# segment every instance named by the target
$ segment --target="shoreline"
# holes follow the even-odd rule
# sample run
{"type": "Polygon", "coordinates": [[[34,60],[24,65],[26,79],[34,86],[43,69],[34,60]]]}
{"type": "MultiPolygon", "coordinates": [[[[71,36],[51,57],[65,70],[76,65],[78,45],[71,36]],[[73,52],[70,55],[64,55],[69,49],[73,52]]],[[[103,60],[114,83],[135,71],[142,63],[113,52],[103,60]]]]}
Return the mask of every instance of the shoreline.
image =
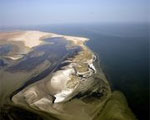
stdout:
{"type": "MultiPolygon", "coordinates": [[[[107,77],[103,70],[101,66],[101,62],[99,56],[90,49],[85,42],[89,40],[88,38],[60,35],[52,33],[47,34],[37,31],[27,31],[34,34],[29,37],[31,38],[27,40],[28,37],[23,37],[23,35],[19,38],[14,37],[13,42],[23,42],[23,47],[31,48],[28,53],[33,51],[35,47],[40,45],[47,44],[43,39],[50,38],[64,38],[68,43],[70,48],[73,47],[80,46],[82,49],[72,56],[71,56],[66,59],[58,60],[57,64],[54,68],[51,64],[49,60],[45,65],[41,71],[41,66],[34,69],[39,69],[39,71],[34,71],[33,70],[31,74],[27,74],[31,72],[22,72],[23,76],[25,74],[30,77],[21,77],[26,79],[16,78],[20,80],[26,80],[25,84],[29,82],[26,86],[20,84],[21,87],[11,94],[10,99],[10,105],[19,107],[31,111],[40,115],[44,113],[46,118],[50,119],[52,117],[63,120],[85,120],[98,119],[98,117],[103,118],[103,114],[105,115],[108,111],[111,116],[113,116],[112,112],[116,109],[113,108],[118,108],[118,102],[121,107],[129,112],[126,103],[125,105],[120,102],[123,98],[123,102],[125,101],[123,97],[118,93],[117,94],[111,91],[110,85],[107,79],[107,77]],[[47,73],[43,76],[42,72],[47,70],[47,69],[51,71],[47,73]],[[36,39],[27,44],[25,43],[29,40],[31,40],[32,37],[36,39]],[[35,33],[42,34],[35,37],[35,33]],[[112,105],[106,104],[110,102],[114,102],[112,105]],[[61,66],[62,63],[68,63],[61,66]],[[34,44],[36,40],[38,43],[34,44]],[[114,109],[113,111],[110,109],[114,109]],[[22,40],[19,39],[22,38],[22,40]]],[[[125,115],[122,113],[122,109],[117,109],[121,117],[125,115]]],[[[19,60],[21,61],[23,59],[13,60],[16,65],[19,60]]],[[[10,74],[19,76],[21,74],[11,73],[10,74]]],[[[14,54],[9,58],[14,58],[14,54]]],[[[104,120],[108,116],[104,116],[104,120]]],[[[32,57],[36,56],[34,53],[32,57]]],[[[12,40],[9,37],[8,40],[12,40]]],[[[30,34],[28,32],[27,36],[30,34]]],[[[116,117],[114,114],[114,118],[116,117]]],[[[58,51],[57,50],[56,55],[58,51]]],[[[42,55],[43,54],[37,54],[42,55]]]]}
{"type": "MultiPolygon", "coordinates": [[[[63,38],[68,41],[70,41],[73,46],[79,46],[83,49],[82,52],[75,56],[78,56],[70,62],[74,63],[70,66],[69,67],[70,69],[72,65],[72,67],[77,73],[76,75],[79,77],[83,76],[83,78],[87,78],[91,76],[96,73],[96,69],[93,63],[96,59],[96,57],[93,53],[85,44],[89,39],[88,38],[71,36],[55,34],[55,33],[42,32],[38,31],[18,31],[14,32],[0,32],[0,44],[3,43],[3,40],[7,40],[4,42],[12,43],[9,41],[19,42],[23,42],[23,46],[29,48],[28,52],[26,52],[26,54],[33,50],[31,49],[39,45],[46,43],[44,40],[44,39],[49,38],[53,38],[58,37],[63,38]],[[81,64],[79,65],[78,66],[78,61],[81,64]],[[88,69],[87,71],[85,70],[88,69]],[[74,69],[75,68],[77,69],[74,69]]],[[[15,62],[14,63],[18,61],[23,59],[25,55],[25,54],[18,55],[20,54],[18,53],[16,54],[12,53],[14,54],[4,57],[11,60],[15,62]]],[[[24,85],[17,90],[15,91],[22,90],[24,85]]],[[[69,95],[73,93],[73,92],[69,93],[67,94],[69,95]]],[[[59,93],[54,96],[58,96],[58,94],[61,96],[59,93]]],[[[28,87],[31,84],[27,84],[28,87]]],[[[14,91],[13,94],[10,96],[14,95],[14,91]]],[[[75,87],[74,89],[71,91],[74,91],[75,87]]],[[[26,85],[26,82],[25,83],[26,85]]],[[[57,102],[57,99],[56,100],[57,102]]]]}
{"type": "Polygon", "coordinates": [[[62,37],[66,39],[67,40],[74,42],[74,44],[79,45],[81,45],[81,47],[84,42],[89,40],[88,38],[80,37],[73,36],[61,35],[53,33],[48,32],[34,31],[19,31],[15,32],[0,32],[0,43],[2,39],[3,41],[3,39],[8,41],[12,40],[10,41],[17,41],[15,42],[19,41],[23,42],[26,47],[32,48],[41,44],[44,42],[43,39],[48,38],[62,37]]]}
{"type": "MultiPolygon", "coordinates": [[[[75,56],[75,57],[68,66],[69,67],[65,66],[65,70],[64,71],[68,69],[75,71],[70,73],[69,72],[68,77],[64,77],[64,78],[68,78],[68,80],[64,80],[67,82],[64,84],[64,88],[61,90],[58,89],[57,86],[57,84],[60,82],[52,83],[54,77],[56,79],[53,81],[57,81],[57,76],[53,75],[50,83],[46,83],[53,86],[53,89],[59,90],[60,91],[53,95],[55,96],[55,98],[54,103],[63,102],[72,98],[74,96],[70,97],[70,95],[75,94],[73,93],[77,86],[79,85],[80,81],[81,80],[77,80],[79,83],[74,83],[77,84],[73,87],[75,88],[68,88],[66,85],[68,84],[66,83],[70,81],[71,74],[75,74],[72,76],[77,76],[78,78],[76,79],[80,79],[82,78],[87,79],[97,72],[95,66],[94,67],[94,63],[96,60],[96,56],[94,54],[85,44],[86,41],[89,40],[88,38],[78,37],[62,35],[59,35],[51,33],[50,32],[51,36],[50,38],[58,37],[62,37],[69,41],[73,42],[74,45],[81,46],[83,49],[79,54],[75,56]],[[56,84],[56,87],[54,87],[54,85],[51,84],[56,84]],[[80,66],[79,64],[80,62],[80,66]],[[76,70],[76,74],[75,72],[76,70]],[[71,92],[68,92],[69,91],[71,92]]],[[[63,73],[63,70],[61,70],[59,74],[63,73]]],[[[56,71],[56,73],[58,72],[60,71],[56,71]]],[[[47,38],[49,36],[46,36],[46,37],[47,38]]],[[[35,30],[34,33],[35,35],[35,30]]],[[[48,33],[46,34],[49,35],[48,33]]],[[[66,72],[65,74],[67,75],[66,72]]],[[[62,79],[61,77],[60,79],[62,79]]],[[[64,81],[63,79],[62,81],[64,81]]],[[[39,35],[39,32],[38,33],[39,35]]],[[[42,38],[43,40],[43,37],[42,38]]],[[[35,92],[34,93],[35,95],[35,92]]]]}

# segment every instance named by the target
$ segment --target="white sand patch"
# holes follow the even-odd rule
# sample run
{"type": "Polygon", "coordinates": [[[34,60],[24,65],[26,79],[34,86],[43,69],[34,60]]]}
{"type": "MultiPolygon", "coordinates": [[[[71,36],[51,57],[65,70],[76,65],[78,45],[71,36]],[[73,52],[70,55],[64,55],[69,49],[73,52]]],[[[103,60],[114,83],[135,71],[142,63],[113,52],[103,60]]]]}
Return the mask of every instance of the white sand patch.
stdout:
{"type": "Polygon", "coordinates": [[[31,48],[39,45],[43,42],[45,42],[40,39],[45,38],[47,38],[62,37],[66,39],[67,40],[74,42],[75,45],[79,45],[83,47],[84,47],[83,44],[85,42],[90,39],[82,37],[67,36],[63,35],[61,35],[53,33],[44,32],[36,31],[21,31],[19,32],[20,31],[16,32],[6,33],[1,32],[0,35],[0,40],[2,39],[6,39],[12,41],[22,41],[25,45],[27,47],[31,48]]]}
{"type": "Polygon", "coordinates": [[[67,81],[68,82],[71,78],[70,79],[71,74],[75,73],[74,69],[72,68],[68,68],[70,69],[61,70],[56,72],[53,76],[51,80],[48,84],[51,84],[49,85],[53,87],[53,89],[54,89],[58,92],[59,92],[66,88],[67,81]]]}
{"type": "Polygon", "coordinates": [[[88,61],[89,67],[94,70],[95,74],[96,73],[96,69],[93,63],[96,59],[96,56],[94,55],[92,55],[92,59],[88,61]]]}
{"type": "Polygon", "coordinates": [[[37,101],[30,105],[36,105],[37,106],[41,105],[50,104],[53,102],[51,101],[47,98],[43,98],[45,97],[41,98],[41,99],[37,101]]]}
{"type": "Polygon", "coordinates": [[[75,41],[73,40],[78,41],[79,41],[79,40],[83,42],[85,42],[89,40],[88,38],[80,37],[68,36],[62,36],[68,40],[75,41]]]}
{"type": "Polygon", "coordinates": [[[10,40],[15,41],[20,41],[24,42],[25,46],[30,48],[40,45],[43,41],[40,40],[40,38],[46,36],[51,35],[48,33],[37,31],[24,31],[26,32],[22,32],[24,33],[17,36],[10,38],[10,40]]]}
{"type": "Polygon", "coordinates": [[[76,45],[82,46],[84,49],[85,46],[83,44],[90,39],[82,37],[66,36],[63,36],[65,39],[71,41],[76,45]]]}
{"type": "Polygon", "coordinates": [[[36,92],[37,91],[35,87],[31,87],[31,88],[24,92],[24,97],[26,100],[28,104],[32,104],[34,101],[38,96],[36,92]]]}
{"type": "Polygon", "coordinates": [[[22,55],[16,55],[12,56],[6,56],[4,57],[15,61],[16,60],[18,60],[22,58],[24,56],[22,55]]]}
{"type": "Polygon", "coordinates": [[[55,95],[54,95],[56,99],[55,99],[54,103],[64,102],[64,101],[68,100],[67,97],[75,90],[73,89],[65,89],[67,90],[63,90],[59,93],[55,95]]]}
{"type": "Polygon", "coordinates": [[[69,67],[64,70],[57,71],[52,78],[50,82],[51,85],[56,92],[54,95],[55,96],[55,100],[54,103],[64,102],[64,101],[68,100],[70,95],[71,95],[75,88],[76,87],[72,88],[68,88],[67,86],[67,82],[71,79],[71,75],[74,74],[75,74],[75,72],[73,68],[69,68],[72,66],[67,66],[69,67]]]}
{"type": "Polygon", "coordinates": [[[90,69],[91,67],[96,73],[96,69],[94,65],[93,64],[89,64],[90,69]]]}

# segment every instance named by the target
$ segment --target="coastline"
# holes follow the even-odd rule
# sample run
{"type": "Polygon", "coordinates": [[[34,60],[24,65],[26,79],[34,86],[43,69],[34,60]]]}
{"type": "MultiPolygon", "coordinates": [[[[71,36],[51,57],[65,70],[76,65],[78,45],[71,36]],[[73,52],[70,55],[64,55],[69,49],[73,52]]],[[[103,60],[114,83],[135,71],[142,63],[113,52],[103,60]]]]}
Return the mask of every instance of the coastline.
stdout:
{"type": "MultiPolygon", "coordinates": [[[[40,36],[42,42],[35,44],[27,45],[27,46],[23,40],[25,47],[29,47],[30,51],[38,45],[45,44],[42,40],[49,37],[53,38],[58,37],[64,38],[68,41],[71,41],[70,46],[79,46],[83,49],[74,56],[61,62],[66,62],[70,61],[68,65],[63,66],[63,69],[59,69],[50,75],[48,75],[38,81],[28,85],[24,88],[19,91],[14,95],[13,95],[11,99],[13,104],[18,107],[28,109],[34,112],[42,115],[44,111],[48,115],[47,118],[51,119],[48,116],[63,120],[89,120],[93,119],[96,120],[96,117],[102,114],[103,116],[103,109],[108,104],[106,103],[111,101],[112,94],[110,86],[108,81],[101,67],[100,61],[96,54],[86,46],[86,41],[90,39],[79,37],[67,36],[50,33],[45,35],[41,37],[40,36]],[[69,107],[74,108],[73,110],[69,107]]],[[[122,116],[121,110],[119,108],[119,112],[122,116]]],[[[35,73],[38,74],[42,71],[40,71],[35,73]]],[[[16,40],[19,41],[18,37],[16,40]]],[[[40,39],[35,39],[39,41],[40,39]]],[[[114,105],[116,105],[114,101],[114,105]]],[[[34,77],[36,76],[31,76],[34,77]]]]}
{"type": "MultiPolygon", "coordinates": [[[[81,77],[83,75],[84,78],[92,76],[93,73],[96,73],[96,70],[93,64],[93,63],[95,60],[96,59],[93,53],[88,49],[90,48],[88,48],[84,45],[85,41],[89,40],[87,38],[75,37],[70,36],[58,35],[51,33],[50,32],[52,39],[55,35],[55,37],[62,37],[66,39],[67,40],[71,41],[75,45],[81,46],[83,48],[82,52],[78,55],[77,56],[76,58],[72,60],[73,64],[71,64],[67,67],[66,65],[66,71],[68,67],[68,69],[72,69],[74,72],[72,73],[72,72],[68,74],[68,77],[63,77],[66,78],[70,79],[71,74],[75,73],[76,70],[77,74],[76,75],[81,77]],[[78,66],[78,58],[81,59],[83,59],[83,63],[81,62],[82,60],[80,62],[81,64],[79,65],[86,64],[87,64],[86,69],[88,69],[88,71],[80,72],[77,71],[81,69],[80,67],[76,67],[77,64],[78,66]],[[84,56],[84,54],[88,54],[87,58],[84,58],[84,59],[80,56],[84,56]],[[91,56],[92,56],[91,58],[90,56],[91,56]],[[89,56],[90,58],[89,60],[89,56]],[[75,68],[77,69],[74,69],[75,68]]],[[[58,102],[62,102],[66,100],[64,99],[68,100],[67,96],[69,96],[73,93],[74,89],[76,89],[77,85],[76,86],[76,87],[72,89],[64,90],[66,91],[61,90],[64,92],[60,92],[55,95],[54,96],[56,97],[54,103],[55,101],[58,102]],[[68,92],[69,91],[71,92],[68,92]],[[60,100],[61,99],[63,100],[60,100]]],[[[52,83],[53,77],[50,84],[54,84],[56,83],[52,83]]],[[[55,75],[54,77],[56,82],[57,77],[57,75],[55,79],[55,75]]],[[[47,33],[46,39],[47,38],[49,34],[47,33]]],[[[54,87],[56,85],[53,85],[53,89],[54,87]]],[[[57,88],[58,87],[54,88],[57,89],[57,88]]],[[[34,33],[35,35],[35,30],[34,33]]],[[[67,75],[66,72],[65,74],[67,75]]],[[[68,98],[71,99],[70,97],[68,98]]],[[[62,70],[61,72],[63,72],[62,70]]],[[[59,74],[61,74],[60,72],[59,74]]],[[[56,84],[58,84],[57,82],[56,84]]],[[[39,32],[38,33],[39,35],[39,32]]],[[[42,38],[43,40],[43,37],[42,38]]],[[[35,95],[35,92],[34,93],[35,95]]]]}

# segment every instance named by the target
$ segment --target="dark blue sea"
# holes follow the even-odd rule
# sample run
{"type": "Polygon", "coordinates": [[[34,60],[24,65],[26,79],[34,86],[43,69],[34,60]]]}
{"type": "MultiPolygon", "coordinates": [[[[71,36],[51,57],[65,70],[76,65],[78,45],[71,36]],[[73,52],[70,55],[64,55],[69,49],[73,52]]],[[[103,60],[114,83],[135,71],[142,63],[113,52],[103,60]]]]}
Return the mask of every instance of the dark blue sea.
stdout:
{"type": "MultiPolygon", "coordinates": [[[[149,116],[149,56],[149,46],[148,25],[142,23],[138,24],[134,23],[124,24],[81,24],[49,25],[30,26],[22,27],[10,28],[9,30],[17,29],[38,30],[57,33],[61,34],[77,36],[81,36],[90,38],[90,41],[87,42],[87,45],[95,52],[99,55],[101,62],[102,67],[111,85],[113,90],[119,90],[123,92],[127,99],[129,106],[139,120],[148,120],[149,116]]],[[[8,30],[8,28],[1,28],[2,31],[8,30]]]]}

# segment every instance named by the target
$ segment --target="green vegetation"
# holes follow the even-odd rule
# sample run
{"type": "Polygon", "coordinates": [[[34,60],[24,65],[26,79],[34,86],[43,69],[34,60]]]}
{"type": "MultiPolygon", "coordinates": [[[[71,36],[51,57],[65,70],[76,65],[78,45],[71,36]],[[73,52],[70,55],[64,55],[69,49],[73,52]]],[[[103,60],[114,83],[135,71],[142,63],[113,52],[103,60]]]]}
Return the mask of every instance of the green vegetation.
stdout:
{"type": "Polygon", "coordinates": [[[125,96],[120,92],[118,91],[114,91],[112,94],[111,98],[107,101],[102,111],[94,120],[136,120],[136,119],[132,112],[128,106],[125,96]]]}

